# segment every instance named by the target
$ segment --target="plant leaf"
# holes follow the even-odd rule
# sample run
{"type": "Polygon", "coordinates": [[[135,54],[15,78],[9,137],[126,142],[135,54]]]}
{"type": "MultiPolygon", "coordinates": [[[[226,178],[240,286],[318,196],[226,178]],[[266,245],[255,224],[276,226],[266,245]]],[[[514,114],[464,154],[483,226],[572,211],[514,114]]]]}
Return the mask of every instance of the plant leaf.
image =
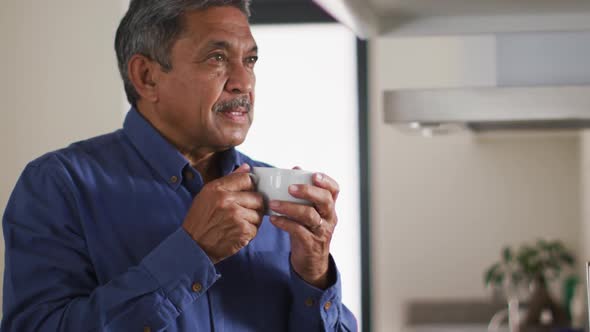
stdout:
{"type": "Polygon", "coordinates": [[[486,287],[487,286],[495,280],[499,271],[500,267],[500,263],[496,263],[490,267],[486,272],[484,277],[485,283],[486,287]]]}
{"type": "Polygon", "coordinates": [[[501,287],[504,280],[504,275],[503,273],[501,274],[497,274],[494,279],[494,282],[497,287],[501,287]]]}
{"type": "Polygon", "coordinates": [[[575,262],[575,261],[574,257],[570,254],[566,252],[562,252],[560,256],[561,260],[565,262],[567,264],[571,266],[573,266],[575,262]]]}
{"type": "Polygon", "coordinates": [[[505,247],[503,250],[503,259],[505,263],[509,263],[511,262],[513,258],[513,254],[511,248],[509,247],[505,247]]]}
{"type": "Polygon", "coordinates": [[[543,239],[539,239],[537,243],[537,247],[538,247],[545,250],[550,250],[551,248],[551,243],[549,243],[543,239]]]}

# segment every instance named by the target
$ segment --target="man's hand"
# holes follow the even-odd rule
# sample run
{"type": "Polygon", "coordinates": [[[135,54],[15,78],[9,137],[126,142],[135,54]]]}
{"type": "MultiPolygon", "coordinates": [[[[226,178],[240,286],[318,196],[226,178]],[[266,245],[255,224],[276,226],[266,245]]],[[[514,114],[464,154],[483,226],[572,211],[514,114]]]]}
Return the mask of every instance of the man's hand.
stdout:
{"type": "Polygon", "coordinates": [[[313,206],[308,206],[282,201],[270,201],[270,209],[283,215],[285,217],[271,216],[272,223],[290,234],[291,242],[291,263],[296,273],[304,280],[310,284],[321,289],[327,288],[330,282],[328,273],[330,246],[331,238],[337,223],[337,216],[335,210],[335,205],[339,192],[339,186],[332,178],[317,172],[313,177],[313,185],[294,185],[289,188],[290,194],[297,198],[301,198],[312,202],[313,206]]]}
{"type": "Polygon", "coordinates": [[[249,168],[248,164],[243,164],[231,174],[213,181],[205,185],[199,194],[195,197],[182,226],[200,246],[215,264],[234,254],[247,245],[256,235],[263,216],[263,199],[260,193],[252,192],[253,184],[248,174],[249,168]]]}

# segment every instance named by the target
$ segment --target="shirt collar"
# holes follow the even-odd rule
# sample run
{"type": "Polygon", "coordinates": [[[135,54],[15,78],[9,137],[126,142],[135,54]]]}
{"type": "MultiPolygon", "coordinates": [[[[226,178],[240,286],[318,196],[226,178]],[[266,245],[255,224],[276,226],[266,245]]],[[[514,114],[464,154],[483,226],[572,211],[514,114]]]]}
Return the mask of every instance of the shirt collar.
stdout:
{"type": "MultiPolygon", "coordinates": [[[[181,185],[183,177],[183,169],[190,166],[187,159],[155,129],[133,106],[126,116],[123,127],[124,132],[141,155],[160,176],[172,187],[176,189],[181,185]]],[[[222,152],[220,167],[223,175],[229,174],[243,162],[240,154],[234,147],[222,152]]]]}
{"type": "Polygon", "coordinates": [[[223,152],[222,153],[220,160],[221,172],[222,176],[228,175],[241,165],[244,162],[240,153],[233,147],[223,152]]]}

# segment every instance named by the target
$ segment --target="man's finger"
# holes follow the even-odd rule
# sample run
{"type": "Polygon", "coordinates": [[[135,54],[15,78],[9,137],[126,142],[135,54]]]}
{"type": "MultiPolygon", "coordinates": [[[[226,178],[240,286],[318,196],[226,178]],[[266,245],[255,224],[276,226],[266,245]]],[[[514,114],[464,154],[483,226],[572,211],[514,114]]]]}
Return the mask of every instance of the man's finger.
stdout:
{"type": "Polygon", "coordinates": [[[317,186],[311,185],[306,185],[293,185],[289,187],[289,192],[292,196],[306,200],[310,201],[316,208],[321,216],[326,217],[330,217],[334,208],[334,202],[332,194],[326,189],[317,186]]]}
{"type": "Polygon", "coordinates": [[[231,173],[246,173],[250,171],[250,167],[249,164],[245,163],[242,164],[231,173]]]}
{"type": "Polygon", "coordinates": [[[271,216],[270,220],[272,224],[286,232],[291,236],[299,239],[303,242],[309,242],[311,236],[313,236],[311,232],[305,227],[299,224],[284,217],[275,216],[271,216]]]}
{"type": "Polygon", "coordinates": [[[250,166],[247,164],[243,164],[232,173],[226,176],[220,178],[216,180],[216,185],[222,189],[228,191],[236,192],[241,191],[250,191],[254,189],[253,183],[249,175],[250,166]]]}
{"type": "Polygon", "coordinates": [[[240,206],[234,217],[246,221],[257,228],[259,227],[262,221],[263,216],[261,212],[251,209],[245,208],[240,206]]]}
{"type": "MultiPolygon", "coordinates": [[[[314,185],[315,185],[328,190],[332,195],[335,202],[340,192],[339,184],[333,179],[327,175],[323,173],[314,173],[312,178],[314,185]]],[[[296,166],[292,168],[295,170],[301,170],[302,167],[296,166]]]]}
{"type": "Polygon", "coordinates": [[[231,194],[233,201],[237,203],[241,207],[252,210],[260,211],[260,212],[264,210],[264,202],[262,194],[255,192],[236,192],[231,194]]]}
{"type": "Polygon", "coordinates": [[[302,225],[309,229],[313,229],[318,226],[321,222],[322,218],[315,209],[314,207],[290,202],[282,201],[272,201],[270,204],[271,209],[276,212],[281,214],[287,217],[294,222],[302,225]]]}
{"type": "Polygon", "coordinates": [[[331,193],[333,200],[336,201],[338,197],[340,191],[339,184],[333,179],[327,175],[322,173],[315,173],[313,176],[313,181],[314,185],[327,190],[331,193]]]}

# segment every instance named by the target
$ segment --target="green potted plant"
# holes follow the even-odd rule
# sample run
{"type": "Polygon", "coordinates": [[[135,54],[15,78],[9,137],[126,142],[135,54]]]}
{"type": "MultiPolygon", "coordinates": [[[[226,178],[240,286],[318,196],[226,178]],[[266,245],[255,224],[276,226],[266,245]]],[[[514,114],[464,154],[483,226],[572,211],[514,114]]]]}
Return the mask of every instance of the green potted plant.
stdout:
{"type": "Polygon", "coordinates": [[[552,241],[538,240],[535,245],[522,245],[516,252],[509,247],[505,247],[502,251],[501,260],[495,263],[486,270],[484,280],[486,285],[502,289],[509,301],[518,295],[519,291],[526,290],[531,290],[527,303],[527,309],[524,318],[518,320],[522,331],[528,327],[557,326],[568,325],[568,319],[564,308],[555,302],[549,292],[547,286],[548,282],[558,279],[566,269],[572,267],[575,262],[573,254],[559,241],[552,241]]]}

